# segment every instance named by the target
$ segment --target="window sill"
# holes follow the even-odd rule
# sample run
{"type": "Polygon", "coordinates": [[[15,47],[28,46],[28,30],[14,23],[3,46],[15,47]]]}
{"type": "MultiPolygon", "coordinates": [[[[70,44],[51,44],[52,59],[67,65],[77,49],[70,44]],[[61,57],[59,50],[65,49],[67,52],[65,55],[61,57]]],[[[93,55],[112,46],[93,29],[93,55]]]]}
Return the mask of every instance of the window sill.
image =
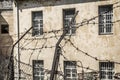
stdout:
{"type": "Polygon", "coordinates": [[[113,33],[99,33],[99,35],[113,35],[113,33]]]}
{"type": "Polygon", "coordinates": [[[1,36],[5,36],[10,35],[9,33],[1,33],[1,36]]]}
{"type": "Polygon", "coordinates": [[[35,36],[32,35],[33,38],[36,38],[43,37],[43,35],[33,35],[35,36]]]}
{"type": "Polygon", "coordinates": [[[67,34],[64,36],[75,36],[77,34],[73,33],[75,34],[67,34]]]}

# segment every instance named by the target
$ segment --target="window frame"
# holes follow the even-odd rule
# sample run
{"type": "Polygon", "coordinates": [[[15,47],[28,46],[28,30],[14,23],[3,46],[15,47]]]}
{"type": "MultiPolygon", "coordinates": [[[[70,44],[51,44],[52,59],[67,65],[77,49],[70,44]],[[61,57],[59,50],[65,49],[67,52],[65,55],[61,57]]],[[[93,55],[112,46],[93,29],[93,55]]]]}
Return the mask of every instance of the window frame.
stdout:
{"type": "Polygon", "coordinates": [[[33,11],[31,12],[32,22],[32,28],[33,26],[32,32],[32,36],[36,36],[37,37],[43,35],[43,11],[41,10],[39,11],[33,11]],[[39,25],[38,28],[37,26],[35,30],[34,24],[34,20],[35,18],[34,17],[35,13],[39,13],[42,14],[38,16],[42,18],[39,19],[42,21],[41,25],[39,21],[39,25]],[[36,33],[35,35],[35,31],[38,31],[37,35],[36,33]],[[42,31],[42,32],[41,33],[41,31],[42,31]]]}
{"type": "MultiPolygon", "coordinates": [[[[64,61],[64,76],[65,74],[64,79],[65,80],[73,79],[73,78],[77,80],[78,79],[77,70],[77,62],[75,61],[64,61]],[[65,76],[67,75],[66,69],[66,67],[68,71],[69,70],[75,70],[74,74],[73,71],[71,71],[70,76],[70,77],[65,76]],[[71,65],[72,63],[75,63],[74,67],[76,68],[71,68],[71,67],[67,68],[67,62],[68,63],[71,65]],[[73,74],[77,76],[75,77],[73,77],[73,74]],[[75,74],[75,72],[76,72],[76,73],[75,74]]],[[[68,64],[68,66],[69,66],[69,65],[68,64]]],[[[74,65],[72,65],[72,66],[73,66],[74,65]]]]}
{"type": "MultiPolygon", "coordinates": [[[[65,11],[68,11],[73,10],[75,15],[76,9],[76,8],[67,8],[62,10],[63,18],[63,33],[67,28],[65,30],[65,11]]],[[[72,26],[68,33],[65,34],[67,35],[75,35],[76,33],[76,26],[73,27],[72,26]],[[74,28],[74,33],[73,31],[74,28]]],[[[76,18],[75,21],[76,23],[76,18]]]]}
{"type": "MultiPolygon", "coordinates": [[[[98,33],[99,33],[99,35],[110,35],[113,34],[113,5],[112,4],[109,4],[109,5],[100,5],[100,6],[98,6],[98,33]],[[101,26],[101,21],[100,18],[103,18],[101,17],[101,14],[100,14],[101,12],[100,12],[100,8],[104,7],[103,8],[107,8],[108,9],[108,8],[111,8],[111,10],[110,11],[112,11],[112,13],[110,13],[111,17],[109,17],[109,18],[111,18],[111,20],[108,19],[107,20],[105,19],[105,22],[104,23],[102,23],[103,25],[112,25],[108,27],[106,26],[104,27],[101,26]],[[111,30],[107,32],[107,28],[110,28],[108,30],[111,30]],[[103,28],[103,32],[99,30],[102,30],[102,29],[99,28],[103,28]],[[110,21],[109,23],[107,21],[109,20],[110,21]],[[110,23],[110,22],[112,22],[110,23]]],[[[105,17],[106,18],[106,16],[105,17]]],[[[107,17],[108,18],[108,17],[107,17]]]]}
{"type": "MultiPolygon", "coordinates": [[[[43,77],[43,80],[44,80],[44,78],[45,76],[44,76],[44,69],[42,69],[42,68],[44,68],[44,61],[43,60],[32,60],[32,65],[33,67],[32,67],[33,69],[32,70],[33,70],[33,80],[36,80],[35,77],[38,77],[40,78],[43,77]],[[42,71],[41,70],[36,72],[40,72],[41,75],[39,75],[39,76],[37,75],[37,76],[35,76],[35,66],[33,65],[38,64],[39,65],[40,64],[40,67],[39,68],[36,68],[37,69],[39,70],[39,69],[42,69],[42,71]],[[43,67],[41,68],[41,66],[43,67]],[[42,65],[41,65],[42,64],[42,65]],[[43,74],[43,75],[42,75],[43,74]]],[[[42,80],[42,79],[41,80],[42,80]]]]}
{"type": "Polygon", "coordinates": [[[100,77],[100,80],[108,80],[109,79],[109,80],[113,80],[114,79],[114,69],[115,69],[115,65],[114,62],[107,62],[106,60],[105,62],[99,62],[99,71],[100,71],[100,75],[99,76],[100,77]],[[112,77],[112,79],[109,79],[110,78],[110,75],[107,76],[107,78],[106,78],[106,75],[104,75],[105,78],[103,78],[103,76],[101,74],[103,74],[103,72],[106,74],[107,73],[107,74],[109,73],[112,72],[111,78],[112,77]],[[104,66],[104,69],[101,69],[103,65],[103,64],[105,64],[104,66]],[[112,66],[110,67],[110,64],[112,64],[112,66]],[[105,66],[107,65],[107,70],[105,66]],[[102,63],[104,63],[102,64],[102,63]],[[105,64],[106,63],[106,64],[105,64]],[[110,63],[110,64],[109,63],[110,63]],[[101,65],[102,65],[102,66],[101,65]],[[102,72],[102,73],[101,73],[102,72]],[[108,77],[109,77],[109,78],[108,77]]]}

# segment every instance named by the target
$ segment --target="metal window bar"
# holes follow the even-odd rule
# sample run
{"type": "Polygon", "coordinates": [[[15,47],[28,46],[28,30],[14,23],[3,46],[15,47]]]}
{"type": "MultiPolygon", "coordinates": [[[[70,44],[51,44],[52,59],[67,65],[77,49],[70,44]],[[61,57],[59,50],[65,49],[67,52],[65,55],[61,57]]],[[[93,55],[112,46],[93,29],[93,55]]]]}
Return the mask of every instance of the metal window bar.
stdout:
{"type": "Polygon", "coordinates": [[[100,62],[100,79],[103,80],[113,80],[114,68],[114,63],[112,62],[100,62]]]}
{"type": "Polygon", "coordinates": [[[106,6],[100,6],[99,9],[99,15],[100,13],[99,20],[99,33],[102,34],[107,34],[112,33],[112,29],[113,23],[112,24],[113,16],[112,5],[108,5],[106,6]]]}
{"type": "MultiPolygon", "coordinates": [[[[69,23],[74,15],[75,13],[75,9],[65,9],[65,10],[63,10],[64,15],[63,16],[64,17],[64,20],[63,21],[64,21],[64,30],[66,30],[67,32],[66,35],[71,35],[71,34],[75,34],[75,31],[76,29],[75,29],[75,26],[73,25],[72,26],[68,26],[69,25],[69,23]],[[69,28],[70,28],[70,29],[69,28]],[[69,29],[69,30],[68,30],[69,29]]],[[[75,23],[75,22],[74,23],[75,23]]]]}
{"type": "Polygon", "coordinates": [[[77,75],[76,62],[74,61],[73,60],[71,64],[71,61],[65,61],[64,64],[65,65],[64,70],[65,78],[63,79],[68,80],[77,80],[77,75]]]}
{"type": "Polygon", "coordinates": [[[44,75],[43,64],[44,66],[43,60],[33,60],[33,80],[44,80],[44,75]]]}
{"type": "Polygon", "coordinates": [[[43,34],[43,15],[42,11],[38,11],[40,12],[33,12],[32,16],[33,14],[33,36],[38,36],[43,34]]]}

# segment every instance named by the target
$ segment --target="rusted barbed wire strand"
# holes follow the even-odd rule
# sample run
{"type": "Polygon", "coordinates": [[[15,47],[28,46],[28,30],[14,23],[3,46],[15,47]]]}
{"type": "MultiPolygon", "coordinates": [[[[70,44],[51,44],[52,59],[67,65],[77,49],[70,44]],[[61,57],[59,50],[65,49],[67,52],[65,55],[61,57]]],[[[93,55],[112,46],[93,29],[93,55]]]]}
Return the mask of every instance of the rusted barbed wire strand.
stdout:
{"type": "MultiPolygon", "coordinates": [[[[51,31],[49,33],[53,32],[55,31],[51,31]]],[[[90,20],[92,20],[91,18],[90,20]]],[[[57,31],[59,31],[58,29],[57,31]]],[[[95,59],[97,59],[96,57],[95,59]]],[[[82,26],[83,26],[83,25],[82,24],[82,26]]],[[[55,37],[56,37],[56,36],[55,35],[55,37]]],[[[69,41],[69,40],[68,39],[68,41],[69,41]]],[[[41,49],[42,49],[42,48],[41,47],[41,49]]],[[[27,50],[27,49],[26,48],[26,50],[27,50]]],[[[86,53],[86,55],[87,55],[87,54],[86,53]]],[[[92,56],[91,55],[91,57],[92,57],[92,56]]],[[[94,58],[94,57],[93,56],[93,58],[94,58]]]]}
{"type": "MultiPolygon", "coordinates": [[[[61,46],[62,48],[64,48],[64,46],[67,44],[67,42],[70,42],[75,49],[85,54],[85,55],[88,55],[89,57],[94,58],[96,61],[101,61],[97,58],[90,55],[87,53],[79,49],[78,47],[75,46],[74,43],[70,39],[66,39],[66,38],[64,40],[66,40],[64,46],[61,46]],[[72,42],[72,43],[71,42],[72,42]]],[[[63,28],[61,30],[53,30],[48,32],[44,32],[44,33],[53,33],[54,32],[54,33],[57,33],[61,31],[64,31],[64,29],[63,28]]],[[[41,47],[41,48],[37,48],[36,47],[32,49],[31,50],[37,50],[37,49],[40,50],[40,53],[43,48],[53,48],[53,47],[41,47]]],[[[86,22],[87,22],[87,21],[86,22],[78,23],[78,24],[81,24],[78,27],[76,27],[78,29],[81,26],[88,24],[86,22]],[[83,23],[86,23],[86,24],[83,23]]],[[[38,39],[37,38],[34,38],[32,40],[40,40],[41,39],[42,40],[42,38],[38,38],[38,39]]],[[[84,68],[89,70],[89,69],[95,71],[95,70],[89,68],[89,67],[84,67],[84,68]]],[[[30,50],[30,48],[29,49],[25,49],[26,48],[22,49],[23,47],[26,47],[24,46],[22,47],[21,50],[30,50]]],[[[50,36],[49,38],[54,38],[57,37],[56,35],[52,37],[50,36]]],[[[88,22],[91,20],[91,21],[94,20],[94,18],[91,18],[90,20],[88,20],[88,22]]],[[[112,22],[115,23],[117,22],[120,21],[120,20],[118,20],[116,22],[112,22]]],[[[31,39],[26,39],[26,40],[31,40],[31,39]]],[[[77,65],[78,67],[81,67],[81,66],[77,65]]],[[[65,59],[68,59],[64,56],[65,59]]],[[[120,63],[117,62],[116,63],[120,64],[120,63]]],[[[43,38],[43,39],[46,39],[46,38],[43,38]]],[[[116,8],[118,8],[119,6],[117,7],[116,8]]],[[[29,42],[28,44],[31,43],[29,42]]],[[[95,18],[97,18],[96,16],[95,18]]],[[[29,34],[31,34],[30,32],[29,34]]],[[[92,23],[89,23],[92,24],[92,23]]],[[[98,24],[98,23],[95,23],[98,24]]],[[[68,37],[71,38],[71,37],[68,37]]],[[[114,8],[115,9],[115,8],[114,8]]],[[[99,16],[98,17],[99,17],[99,16]]],[[[71,35],[70,35],[71,36],[71,35]]],[[[59,37],[59,36],[58,37],[59,37]]],[[[36,43],[37,44],[37,43],[36,43]]],[[[55,47],[55,46],[54,46],[55,47]]],[[[63,55],[62,55],[63,56],[63,55]]],[[[109,61],[109,60],[108,60],[109,61]]]]}
{"type": "Polygon", "coordinates": [[[43,47],[44,49],[46,42],[47,44],[47,39],[46,39],[41,48],[39,51],[39,54],[37,56],[37,61],[41,53],[42,49],[43,47]]]}
{"type": "MultiPolygon", "coordinates": [[[[89,70],[93,72],[100,72],[97,70],[91,69],[91,68],[78,65],[75,66],[82,68],[89,70]]],[[[61,53],[61,54],[65,60],[69,61],[73,64],[75,64],[71,61],[65,56],[61,53]]],[[[76,62],[77,62],[77,61],[76,60],[76,62]]]]}
{"type": "MultiPolygon", "coordinates": [[[[96,16],[85,21],[78,23],[77,22],[78,27],[76,28],[78,28],[83,25],[83,24],[87,22],[88,24],[90,20],[91,21],[94,20],[94,19],[99,17],[101,14],[98,14],[98,16],[96,16]],[[79,24],[80,24],[80,25],[79,26],[79,24]]],[[[42,33],[50,33],[57,32],[57,33],[64,30],[64,28],[60,28],[62,29],[56,30],[46,31],[42,33]]],[[[112,5],[120,3],[120,1],[113,3],[112,5]]],[[[116,21],[110,23],[114,23],[120,21],[120,20],[116,20],[116,21]]],[[[115,9],[119,7],[120,7],[120,6],[117,6],[112,8],[115,9]]],[[[19,33],[22,34],[24,34],[24,32],[19,33]]],[[[14,34],[10,36],[16,35],[18,34],[14,34]]],[[[111,11],[106,11],[108,12],[104,12],[107,13],[111,11]]],[[[33,34],[29,32],[28,34],[33,34]]],[[[90,24],[92,24],[91,22],[90,24]]],[[[98,24],[97,22],[96,24],[98,24]]],[[[94,23],[93,22],[93,24],[94,24],[94,23]]],[[[36,39],[35,38],[35,40],[36,40],[36,39]]]]}
{"type": "MultiPolygon", "coordinates": [[[[29,64],[30,64],[31,58],[33,54],[35,51],[36,50],[33,50],[30,54],[29,60],[29,64]]],[[[36,41],[34,49],[35,48],[36,48],[36,47],[38,43],[38,41],[36,41]]]]}
{"type": "MultiPolygon", "coordinates": [[[[97,61],[104,61],[113,62],[117,64],[120,64],[120,62],[113,61],[109,60],[104,60],[98,59],[98,58],[91,55],[86,52],[83,51],[74,45],[74,44],[70,39],[69,41],[71,44],[77,51],[81,52],[86,55],[92,58],[97,61]]],[[[79,52],[79,54],[80,54],[80,53],[79,52]]]]}

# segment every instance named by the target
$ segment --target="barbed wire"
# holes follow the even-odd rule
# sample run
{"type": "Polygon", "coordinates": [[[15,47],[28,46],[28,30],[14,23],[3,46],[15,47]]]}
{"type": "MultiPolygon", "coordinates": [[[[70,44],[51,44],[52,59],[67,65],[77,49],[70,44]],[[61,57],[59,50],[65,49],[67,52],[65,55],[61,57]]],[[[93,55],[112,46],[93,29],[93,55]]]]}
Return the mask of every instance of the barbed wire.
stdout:
{"type": "MultiPolygon", "coordinates": [[[[15,62],[19,62],[23,65],[25,66],[20,66],[24,68],[26,66],[31,67],[29,68],[33,68],[32,64],[31,66],[29,62],[27,65],[27,63],[20,61],[19,61],[15,58],[13,58],[17,61],[15,62]]],[[[51,70],[47,69],[43,67],[38,67],[44,70],[44,73],[49,74],[50,74],[51,70]]],[[[31,76],[33,75],[29,74],[24,71],[26,74],[31,76]]],[[[62,75],[61,72],[61,71],[57,73],[60,75],[62,75]]],[[[28,68],[25,69],[28,70],[28,68]]]]}
{"type": "MultiPolygon", "coordinates": [[[[70,39],[69,41],[74,48],[78,51],[81,52],[86,55],[94,59],[95,60],[101,62],[99,61],[104,61],[113,62],[117,64],[120,64],[120,62],[112,61],[107,59],[105,60],[98,59],[98,58],[91,55],[86,52],[83,51],[74,45],[74,44],[70,39]]],[[[80,54],[80,53],[79,52],[79,54],[80,54]]]]}
{"type": "MultiPolygon", "coordinates": [[[[27,43],[27,40],[24,40],[23,43],[21,43],[21,45],[19,47],[24,47],[27,46],[28,43],[27,43]],[[26,42],[27,44],[25,44],[26,42]],[[25,45],[24,45],[25,44],[25,45]]],[[[26,39],[29,39],[29,36],[28,35],[26,39]]],[[[31,42],[34,41],[33,40],[31,42]]]]}
{"type": "MultiPolygon", "coordinates": [[[[75,66],[82,68],[89,70],[93,72],[100,72],[97,70],[91,69],[91,68],[78,65],[75,66]]],[[[73,64],[75,64],[71,61],[61,53],[61,54],[65,60],[69,61],[73,64]]],[[[76,62],[78,62],[77,60],[76,62]]]]}
{"type": "MultiPolygon", "coordinates": [[[[43,32],[43,33],[47,33],[45,34],[50,33],[48,34],[53,33],[55,34],[55,36],[51,36],[46,38],[44,35],[42,38],[37,38],[33,37],[32,39],[26,38],[23,39],[26,40],[26,41],[24,41],[21,47],[18,47],[22,50],[34,50],[31,52],[31,57],[32,56],[32,54],[33,54],[35,50],[39,50],[39,52],[37,58],[38,59],[40,54],[42,50],[42,49],[47,48],[53,48],[57,46],[49,46],[51,47],[45,46],[46,41],[47,42],[48,39],[53,38],[59,39],[57,38],[61,36],[60,35],[56,35],[56,33],[58,33],[65,30],[64,29],[64,28],[59,29],[61,30],[55,30],[43,32]],[[34,48],[24,48],[31,43],[32,41],[36,40],[37,40],[35,44],[34,48]],[[46,40],[45,42],[45,43],[44,42],[42,46],[43,47],[37,48],[36,46],[38,45],[38,41],[40,40],[44,40],[42,39],[46,40]],[[26,42],[28,40],[32,40],[27,43],[26,42]]],[[[70,38],[64,38],[65,42],[62,46],[62,44],[59,46],[61,46],[63,51],[65,52],[64,48],[68,42],[72,44],[71,45],[78,51],[81,52],[86,55],[92,58],[97,61],[102,61],[96,57],[95,57],[91,55],[86,52],[83,51],[74,45],[74,43],[70,40],[72,35],[67,36],[70,38]]],[[[97,23],[93,23],[95,22],[91,23],[89,22],[93,20],[94,20],[94,19],[99,17],[100,15],[99,13],[99,15],[92,18],[86,21],[80,22],[82,23],[77,23],[78,27],[77,25],[76,30],[81,26],[88,24],[99,24],[97,23]]],[[[99,71],[92,69],[89,67],[79,66],[81,65],[76,65],[77,67],[82,68],[96,72],[100,72],[99,71]]],[[[61,54],[65,60],[68,60],[68,58],[61,53],[61,54]]],[[[44,71],[48,73],[51,71],[47,69],[42,68],[47,71],[44,71]]],[[[118,20],[116,21],[111,23],[115,23],[120,21],[120,20],[118,20]]],[[[118,7],[114,7],[113,9],[120,7],[120,6],[116,6],[118,7]]],[[[29,61],[29,66],[30,64],[30,58],[31,58],[30,56],[29,61]]],[[[120,64],[119,62],[115,62],[114,60],[115,63],[120,64]]],[[[105,60],[110,62],[112,61],[109,60],[105,60]]],[[[30,31],[28,34],[32,34],[30,31]]],[[[19,62],[22,64],[23,64],[23,62],[19,62]]],[[[117,3],[118,2],[114,3],[117,4],[117,3]]],[[[22,34],[24,33],[19,33],[22,34]]],[[[16,48],[18,48],[17,46],[16,48]]],[[[72,61],[71,63],[73,63],[72,61]]],[[[30,67],[32,67],[31,65],[30,67]]]]}
{"type": "MultiPolygon", "coordinates": [[[[44,33],[55,33],[55,32],[59,32],[60,30],[56,30],[56,31],[53,30],[54,31],[44,32],[44,33]]],[[[98,59],[82,51],[84,53],[87,55],[97,60],[98,59]]],[[[87,21],[93,20],[94,18],[90,19],[90,20],[87,20],[87,21]]],[[[39,40],[35,38],[33,40],[39,40]]],[[[42,48],[38,48],[38,49],[42,49],[42,48]]],[[[28,49],[24,49],[24,50],[28,50],[28,49]]],[[[31,50],[35,50],[35,49],[31,49],[31,50]]],[[[50,37],[50,38],[53,38],[53,37],[50,37]]],[[[68,39],[68,42],[70,39],[68,39]]],[[[48,48],[48,47],[45,47],[45,48],[48,48]]],[[[84,23],[83,21],[82,23],[84,23]]],[[[81,26],[83,26],[83,24],[81,26]]],[[[56,37],[56,35],[54,37],[56,37]]],[[[42,40],[43,38],[41,38],[42,40]]],[[[51,48],[50,46],[49,48],[51,48]]],[[[88,24],[88,23],[85,23],[88,24]]],[[[67,41],[66,41],[67,44],[67,41]]],[[[73,44],[71,43],[71,44],[73,44]]],[[[96,17],[95,17],[96,18],[96,17]]],[[[86,22],[86,21],[85,21],[86,22]]],[[[85,24],[84,24],[85,25],[85,24]]],[[[63,30],[62,30],[63,31],[63,30]]],[[[22,48],[23,49],[23,48],[22,48]]],[[[30,49],[30,48],[29,49],[30,49]]],[[[78,48],[77,48],[78,49],[78,48]]]]}
{"type": "MultiPolygon", "coordinates": [[[[29,63],[30,65],[31,58],[35,50],[34,49],[31,53],[30,57],[29,58],[29,63]]],[[[34,46],[35,49],[38,43],[38,40],[35,44],[35,48],[34,46]]]]}
{"type": "MultiPolygon", "coordinates": [[[[83,23],[92,24],[99,24],[97,23],[88,23],[93,20],[94,20],[94,19],[99,17],[101,14],[98,14],[98,16],[96,16],[85,21],[79,22],[81,23],[78,23],[74,24],[79,26],[77,28],[78,28],[83,25],[85,24],[83,23]],[[79,25],[79,24],[80,24],[81,25],[79,25]]],[[[53,33],[53,32],[57,33],[61,31],[64,31],[64,28],[62,28],[58,30],[45,31],[44,30],[43,34],[46,33],[53,33]]],[[[113,9],[117,9],[116,8],[120,7],[120,6],[116,6],[115,8],[114,6],[112,10],[109,11],[104,12],[107,13],[111,11],[113,11],[113,9]]],[[[111,5],[114,5],[120,3],[120,1],[116,2],[115,2],[111,5]]],[[[11,34],[13,35],[9,35],[11,36],[18,35],[18,34],[11,34]]],[[[20,32],[22,33],[18,33],[21,34],[21,35],[25,33],[26,32],[20,32]]],[[[115,23],[116,22],[120,20],[118,20],[110,23],[115,23]]],[[[37,40],[38,38],[34,38],[32,39],[37,40]]],[[[32,34],[30,31],[28,34],[32,34]]],[[[29,40],[31,39],[26,39],[29,40]]],[[[34,37],[34,36],[33,35],[33,37],[34,37]]],[[[41,38],[41,39],[42,39],[43,38],[41,38]]],[[[40,39],[40,38],[39,38],[39,39],[40,39]]]]}
{"type": "Polygon", "coordinates": [[[39,53],[37,57],[37,61],[38,59],[43,47],[44,47],[47,41],[47,38],[46,40],[39,51],[39,53]]]}
{"type": "MultiPolygon", "coordinates": [[[[18,61],[15,57],[13,58],[17,61],[15,62],[19,62],[24,65],[28,66],[32,68],[33,66],[24,62],[20,61],[18,61]]],[[[49,69],[45,69],[44,67],[39,67],[45,70],[46,72],[51,71],[49,69]]]]}

